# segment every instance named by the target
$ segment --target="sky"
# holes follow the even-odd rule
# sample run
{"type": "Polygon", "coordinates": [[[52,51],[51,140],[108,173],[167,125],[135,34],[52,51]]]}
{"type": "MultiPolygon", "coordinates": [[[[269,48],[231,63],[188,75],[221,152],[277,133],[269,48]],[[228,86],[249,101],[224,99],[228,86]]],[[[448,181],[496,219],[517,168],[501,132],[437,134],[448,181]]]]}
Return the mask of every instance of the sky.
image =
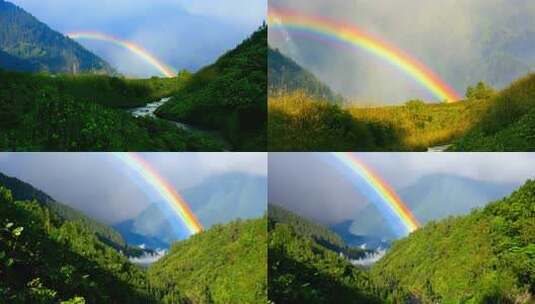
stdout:
{"type": "MultiPolygon", "coordinates": [[[[226,51],[232,49],[257,29],[266,18],[267,0],[112,0],[94,0],[90,1],[70,0],[9,0],[21,7],[55,30],[64,33],[79,31],[93,31],[100,32],[133,42],[141,46],[163,62],[177,70],[187,69],[193,71],[211,63],[226,51]]],[[[124,74],[131,76],[160,76],[156,70],[125,49],[103,42],[80,40],[81,44],[106,60],[124,74]]]]}
{"type": "MultiPolygon", "coordinates": [[[[535,55],[530,50],[535,42],[535,2],[531,0],[516,0],[512,6],[510,0],[443,0],[439,1],[419,0],[383,0],[379,1],[359,0],[270,0],[270,6],[293,10],[309,15],[319,16],[350,24],[403,50],[426,65],[462,95],[466,92],[466,88],[482,80],[498,88],[502,88],[514,80],[532,71],[535,66],[535,55]]],[[[289,30],[269,30],[269,43],[298,62],[351,101],[363,104],[400,103],[413,98],[419,98],[431,101],[440,101],[417,83],[394,67],[359,49],[341,49],[301,37],[289,30]]]]}
{"type": "MultiPolygon", "coordinates": [[[[0,153],[0,172],[20,179],[47,193],[55,199],[107,224],[114,224],[135,217],[155,202],[155,198],[147,196],[143,190],[146,186],[132,181],[128,176],[131,171],[109,153],[0,153]]],[[[168,181],[179,194],[189,189],[202,186],[203,182],[211,178],[231,174],[243,174],[245,182],[262,177],[267,178],[267,153],[140,153],[141,157],[154,167],[158,173],[168,181]]],[[[211,220],[210,224],[216,224],[219,217],[226,222],[238,218],[249,218],[236,209],[227,209],[228,213],[223,216],[210,214],[210,208],[203,208],[202,216],[211,220]]],[[[266,209],[266,201],[256,201],[250,203],[259,205],[254,208],[260,217],[266,209]]],[[[233,191],[226,189],[213,189],[212,187],[206,191],[218,191],[223,195],[230,195],[224,191],[233,191]]],[[[200,207],[188,202],[192,210],[200,207]]],[[[266,193],[267,189],[256,189],[260,192],[266,193]]],[[[214,208],[213,212],[222,212],[214,208]]],[[[198,220],[205,221],[204,217],[198,220]]]]}
{"type": "MultiPolygon", "coordinates": [[[[327,224],[332,224],[355,218],[367,205],[367,200],[356,188],[335,169],[324,160],[325,155],[321,153],[269,153],[268,202],[277,204],[308,218],[327,224]]],[[[469,178],[475,180],[503,184],[511,184],[518,187],[530,178],[535,178],[535,155],[528,153],[356,153],[357,156],[373,169],[397,192],[421,181],[427,176],[439,174],[445,174],[469,178]]]]}

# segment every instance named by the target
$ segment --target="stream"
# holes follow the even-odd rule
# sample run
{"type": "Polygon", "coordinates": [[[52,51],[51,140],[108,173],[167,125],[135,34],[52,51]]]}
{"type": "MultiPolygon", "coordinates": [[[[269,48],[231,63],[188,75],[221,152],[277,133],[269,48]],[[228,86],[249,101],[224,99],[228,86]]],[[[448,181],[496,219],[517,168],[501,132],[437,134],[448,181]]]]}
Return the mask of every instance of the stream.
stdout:
{"type": "Polygon", "coordinates": [[[164,97],[157,101],[148,103],[145,106],[127,109],[127,111],[133,116],[137,118],[140,117],[149,117],[164,120],[169,122],[175,125],[179,128],[183,130],[195,132],[204,134],[215,138],[219,141],[228,146],[229,144],[220,133],[221,132],[210,130],[181,122],[176,121],[162,118],[155,115],[157,109],[162,106],[166,103],[171,100],[171,97],[164,97]]]}
{"type": "Polygon", "coordinates": [[[448,145],[444,145],[431,147],[428,148],[427,152],[446,152],[447,149],[453,145],[449,144],[448,145]]]}

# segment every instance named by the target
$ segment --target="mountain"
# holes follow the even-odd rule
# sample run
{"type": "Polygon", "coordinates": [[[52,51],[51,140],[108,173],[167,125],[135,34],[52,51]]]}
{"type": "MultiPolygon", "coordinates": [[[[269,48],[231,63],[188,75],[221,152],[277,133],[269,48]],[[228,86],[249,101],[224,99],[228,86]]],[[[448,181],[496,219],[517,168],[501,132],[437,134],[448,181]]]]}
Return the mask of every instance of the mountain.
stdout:
{"type": "Polygon", "coordinates": [[[275,303],[361,303],[384,303],[375,290],[368,274],[364,269],[354,266],[344,257],[339,253],[331,250],[316,241],[318,239],[315,231],[323,231],[328,229],[318,229],[318,226],[286,212],[281,216],[281,209],[274,209],[270,204],[270,210],[275,219],[270,219],[268,227],[268,281],[268,294],[270,302],[275,303]],[[286,223],[277,222],[277,218],[287,218],[286,223]]]}
{"type": "Polygon", "coordinates": [[[365,235],[359,235],[351,233],[351,227],[355,224],[354,220],[349,220],[331,225],[330,229],[339,235],[348,246],[361,248],[371,250],[386,249],[390,247],[391,242],[387,239],[375,236],[365,235]]]}
{"type": "Polygon", "coordinates": [[[0,234],[0,261],[2,276],[0,283],[0,298],[7,303],[58,303],[64,301],[70,301],[65,303],[103,303],[155,303],[154,298],[149,294],[143,272],[129,262],[127,258],[114,248],[101,241],[99,237],[82,222],[65,220],[45,203],[15,200],[9,190],[0,186],[0,223],[3,228],[0,234]]]}
{"type": "Polygon", "coordinates": [[[335,93],[326,85],[317,79],[318,78],[291,59],[283,54],[277,49],[268,48],[268,92],[270,95],[283,93],[287,93],[300,90],[311,97],[336,103],[343,103],[343,97],[335,93]]]}
{"type": "Polygon", "coordinates": [[[165,256],[148,269],[148,278],[150,286],[158,290],[166,290],[160,295],[164,303],[244,303],[267,303],[267,253],[266,249],[267,243],[266,218],[243,221],[237,221],[224,225],[217,225],[184,241],[176,242],[165,256]]]}
{"type": "Polygon", "coordinates": [[[74,41],[53,30],[22,9],[7,1],[0,0],[0,54],[0,67],[22,71],[30,71],[34,72],[43,71],[54,73],[68,73],[73,74],[84,73],[115,74],[114,70],[104,61],[84,48],[74,41]]]}
{"type": "MultiPolygon", "coordinates": [[[[501,198],[513,191],[514,185],[480,181],[455,175],[441,174],[424,176],[410,186],[400,190],[399,195],[420,222],[424,224],[430,221],[456,215],[466,214],[472,209],[484,206],[487,202],[501,198]]],[[[360,235],[373,236],[380,239],[396,239],[397,235],[390,228],[389,224],[385,222],[381,214],[377,211],[372,204],[361,212],[349,229],[349,232],[354,235],[360,235]]]]}
{"type": "Polygon", "coordinates": [[[430,223],[403,239],[396,242],[384,258],[372,267],[372,275],[377,287],[390,293],[392,302],[405,303],[533,303],[535,294],[535,181],[527,181],[524,185],[508,197],[491,203],[484,208],[472,211],[469,215],[448,218],[437,222],[430,223]]]}
{"type": "Polygon", "coordinates": [[[265,151],[266,144],[267,96],[266,92],[267,86],[267,26],[263,25],[247,39],[235,48],[222,55],[215,63],[203,68],[192,76],[182,89],[167,103],[158,109],[156,114],[167,119],[178,120],[210,129],[219,130],[226,139],[238,150],[255,151],[265,151]]]}
{"type": "MultiPolygon", "coordinates": [[[[200,184],[185,190],[180,193],[192,207],[193,211],[201,221],[204,227],[208,228],[217,223],[226,223],[237,217],[246,218],[259,218],[265,211],[265,204],[267,197],[267,178],[240,173],[228,173],[209,177],[200,184]]],[[[135,218],[116,224],[114,228],[121,233],[128,243],[134,245],[145,245],[152,248],[168,248],[173,241],[185,237],[177,235],[165,215],[156,204],[152,204],[135,218]]]]}
{"type": "Polygon", "coordinates": [[[45,203],[56,202],[51,196],[40,190],[36,188],[30,184],[22,181],[16,178],[8,176],[0,172],[0,185],[10,190],[15,200],[36,200],[40,202],[45,203]]]}

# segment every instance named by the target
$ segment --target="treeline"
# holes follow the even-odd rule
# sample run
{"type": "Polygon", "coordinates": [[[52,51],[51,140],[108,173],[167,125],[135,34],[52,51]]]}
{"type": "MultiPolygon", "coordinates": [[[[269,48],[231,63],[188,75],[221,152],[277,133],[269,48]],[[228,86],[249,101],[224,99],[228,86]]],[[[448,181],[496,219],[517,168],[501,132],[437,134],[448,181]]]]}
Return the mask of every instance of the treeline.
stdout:
{"type": "Polygon", "coordinates": [[[216,151],[225,149],[223,145],[208,135],[183,130],[166,121],[149,118],[134,118],[123,110],[114,109],[109,106],[118,107],[131,97],[143,91],[142,96],[161,95],[171,90],[180,84],[180,79],[162,80],[154,79],[142,81],[131,81],[103,76],[61,76],[57,77],[0,71],[0,150],[7,151],[196,151],[216,151]]]}
{"type": "Polygon", "coordinates": [[[158,110],[157,114],[162,117],[173,120],[178,120],[211,129],[219,130],[228,141],[234,146],[236,150],[265,151],[266,144],[267,62],[267,26],[265,25],[234,49],[221,56],[215,63],[202,69],[193,75],[171,100],[158,110]]]}

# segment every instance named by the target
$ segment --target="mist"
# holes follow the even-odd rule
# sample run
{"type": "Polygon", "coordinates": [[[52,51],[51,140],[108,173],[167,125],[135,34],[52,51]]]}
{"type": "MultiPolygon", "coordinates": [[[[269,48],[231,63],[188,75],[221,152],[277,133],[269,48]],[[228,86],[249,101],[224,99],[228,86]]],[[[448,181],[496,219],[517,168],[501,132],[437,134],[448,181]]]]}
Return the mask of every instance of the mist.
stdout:
{"type": "MultiPolygon", "coordinates": [[[[363,0],[346,1],[338,0],[271,0],[270,5],[281,8],[288,8],[308,14],[318,15],[351,24],[398,47],[425,64],[455,89],[460,95],[464,95],[468,86],[483,80],[497,88],[502,88],[514,80],[532,71],[535,66],[535,55],[531,50],[535,40],[535,2],[527,0],[510,1],[504,0],[445,0],[441,1],[411,0],[402,1],[392,0],[371,1],[363,0]]],[[[429,101],[440,101],[403,72],[359,49],[343,50],[305,39],[293,33],[282,30],[272,30],[269,37],[270,45],[279,49],[312,72],[336,91],[344,95],[353,102],[363,104],[400,103],[417,98],[429,101]]]]}

